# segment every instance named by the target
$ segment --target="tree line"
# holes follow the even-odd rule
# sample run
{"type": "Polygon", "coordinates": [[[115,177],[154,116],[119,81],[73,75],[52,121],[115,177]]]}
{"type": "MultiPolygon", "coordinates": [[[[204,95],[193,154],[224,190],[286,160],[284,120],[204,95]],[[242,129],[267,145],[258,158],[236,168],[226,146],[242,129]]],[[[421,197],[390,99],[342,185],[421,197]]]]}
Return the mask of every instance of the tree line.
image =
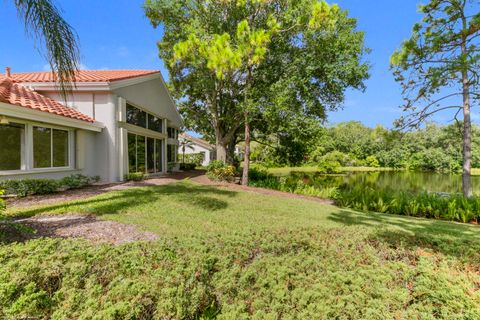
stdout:
{"type": "MultiPolygon", "coordinates": [[[[389,129],[379,125],[374,128],[368,127],[357,121],[350,121],[324,127],[318,126],[316,130],[312,128],[309,136],[297,140],[293,136],[288,138],[284,135],[271,135],[266,143],[258,143],[253,146],[252,160],[271,166],[289,166],[333,164],[337,163],[341,166],[362,166],[400,168],[412,170],[454,172],[462,172],[462,147],[463,123],[454,123],[447,125],[428,123],[422,128],[410,131],[401,131],[394,129],[389,129]]],[[[480,167],[480,127],[473,125],[472,158],[472,167],[480,167]]]]}

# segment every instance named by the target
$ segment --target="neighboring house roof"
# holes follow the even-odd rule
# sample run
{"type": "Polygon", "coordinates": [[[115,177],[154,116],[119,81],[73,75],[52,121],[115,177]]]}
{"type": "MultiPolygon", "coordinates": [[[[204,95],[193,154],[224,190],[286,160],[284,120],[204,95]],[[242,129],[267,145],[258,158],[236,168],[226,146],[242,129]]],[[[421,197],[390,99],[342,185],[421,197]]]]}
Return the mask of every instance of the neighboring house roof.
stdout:
{"type": "MultiPolygon", "coordinates": [[[[81,70],[76,72],[75,79],[76,82],[110,82],[145,76],[161,72],[156,70],[81,70]]],[[[55,75],[51,72],[25,72],[23,73],[12,73],[11,76],[15,82],[25,82],[29,83],[44,82],[48,83],[56,81],[55,75]]]]}
{"type": "Polygon", "coordinates": [[[6,77],[0,77],[0,102],[27,108],[58,115],[74,119],[90,122],[95,122],[95,120],[89,116],[85,115],[74,109],[63,105],[53,100],[27,88],[15,82],[12,78],[6,77]]]}
{"type": "Polygon", "coordinates": [[[179,135],[180,140],[181,139],[185,139],[189,140],[193,143],[198,145],[209,150],[214,150],[215,148],[216,147],[210,144],[206,141],[202,139],[193,137],[185,133],[183,133],[179,135]]]}

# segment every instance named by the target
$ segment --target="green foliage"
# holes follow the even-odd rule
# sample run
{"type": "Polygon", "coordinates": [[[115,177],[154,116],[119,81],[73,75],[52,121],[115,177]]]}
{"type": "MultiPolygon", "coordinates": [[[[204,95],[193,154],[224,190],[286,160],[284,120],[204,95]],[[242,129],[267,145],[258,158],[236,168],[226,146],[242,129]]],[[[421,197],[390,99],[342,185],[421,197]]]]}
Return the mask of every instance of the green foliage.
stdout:
{"type": "Polygon", "coordinates": [[[125,175],[124,179],[127,181],[141,181],[145,179],[145,173],[143,172],[133,172],[125,175]]]}
{"type": "Polygon", "coordinates": [[[380,167],[380,164],[378,160],[374,155],[369,155],[371,156],[367,156],[365,160],[365,163],[367,167],[371,167],[376,168],[380,167]]]}
{"type": "Polygon", "coordinates": [[[85,187],[97,182],[100,180],[100,177],[88,177],[84,175],[80,174],[75,174],[64,178],[59,181],[60,185],[65,186],[69,189],[77,189],[85,187]]]}
{"type": "Polygon", "coordinates": [[[59,181],[51,179],[22,179],[20,180],[4,180],[0,181],[0,188],[4,189],[6,194],[17,195],[15,196],[24,197],[30,195],[42,195],[54,193],[62,186],[59,181]]]}
{"type": "Polygon", "coordinates": [[[75,174],[58,180],[50,179],[30,179],[8,180],[0,180],[0,189],[4,190],[7,195],[15,195],[19,197],[25,197],[31,195],[44,195],[57,192],[60,188],[72,189],[76,189],[85,187],[99,181],[101,177],[89,177],[79,174],[75,174]]]}
{"type": "MultiPolygon", "coordinates": [[[[409,132],[403,132],[387,129],[381,126],[370,128],[365,126],[358,122],[346,122],[322,129],[317,125],[316,133],[307,127],[306,131],[314,137],[297,150],[298,154],[292,157],[287,153],[283,154],[285,159],[301,159],[300,164],[313,166],[323,164],[328,165],[331,161],[333,167],[338,166],[337,162],[344,167],[354,167],[365,166],[372,167],[401,168],[424,171],[457,172],[461,170],[462,162],[462,139],[460,131],[461,124],[442,125],[428,124],[423,128],[409,132]]],[[[253,150],[259,149],[261,156],[257,155],[257,161],[270,166],[284,166],[286,162],[299,162],[290,160],[284,161],[278,158],[276,153],[267,151],[271,149],[260,146],[253,150]]],[[[480,166],[480,127],[473,125],[472,164],[475,168],[480,166]]],[[[297,144],[289,144],[293,149],[297,144]]],[[[279,146],[279,150],[285,147],[279,146]]]]}
{"type": "Polygon", "coordinates": [[[56,203],[46,207],[23,208],[18,215],[65,213],[99,214],[104,219],[136,224],[159,235],[159,241],[130,243],[116,246],[69,239],[39,239],[17,243],[0,243],[0,318],[77,319],[220,319],[478,319],[480,315],[477,290],[479,281],[480,238],[478,227],[379,214],[366,214],[324,205],[319,203],[204,186],[186,182],[173,185],[123,190],[60,205],[56,203]]]}
{"type": "Polygon", "coordinates": [[[203,165],[202,164],[204,160],[205,156],[205,154],[203,153],[196,153],[192,154],[185,154],[185,157],[183,157],[183,154],[178,154],[179,162],[184,163],[194,164],[197,166],[203,165]]]}
{"type": "Polygon", "coordinates": [[[0,213],[4,210],[5,210],[6,207],[5,202],[2,197],[4,194],[4,190],[0,189],[0,213]]]}
{"type": "Polygon", "coordinates": [[[340,189],[335,199],[338,205],[365,212],[372,211],[376,212],[427,218],[440,219],[466,223],[479,220],[480,216],[480,198],[476,197],[466,198],[459,194],[449,195],[430,193],[423,193],[417,194],[409,192],[400,192],[392,190],[385,190],[379,191],[371,188],[360,186],[355,186],[340,189]]]}
{"type": "Polygon", "coordinates": [[[226,181],[230,182],[233,181],[236,172],[235,167],[226,164],[222,161],[218,160],[215,160],[211,161],[207,168],[207,176],[210,180],[217,181],[226,181]]]}
{"type": "Polygon", "coordinates": [[[23,21],[28,34],[32,35],[37,42],[39,41],[46,47],[46,57],[52,70],[55,74],[61,92],[65,97],[71,90],[72,85],[75,81],[75,72],[79,69],[80,63],[80,55],[78,43],[78,37],[73,29],[63,17],[61,12],[52,0],[16,0],[14,2],[17,9],[19,18],[23,21]]]}
{"type": "Polygon", "coordinates": [[[231,145],[241,138],[246,119],[248,119],[254,137],[258,135],[267,140],[282,140],[282,149],[274,150],[276,159],[294,162],[302,161],[304,153],[296,152],[298,146],[303,147],[300,127],[303,121],[320,123],[324,118],[327,110],[335,110],[342,104],[347,88],[363,89],[369,66],[362,61],[366,51],[363,32],[357,31],[356,20],[350,17],[336,5],[330,5],[323,1],[298,0],[246,1],[242,0],[203,2],[159,0],[146,0],[145,5],[146,15],[154,26],[162,26],[165,31],[159,43],[160,56],[167,64],[173,89],[181,111],[185,117],[187,127],[217,142],[217,150],[227,150],[232,153],[231,145]]]}
{"type": "Polygon", "coordinates": [[[319,172],[326,173],[338,173],[341,167],[346,164],[348,157],[349,156],[339,151],[334,151],[327,154],[320,158],[318,165],[319,172]]]}

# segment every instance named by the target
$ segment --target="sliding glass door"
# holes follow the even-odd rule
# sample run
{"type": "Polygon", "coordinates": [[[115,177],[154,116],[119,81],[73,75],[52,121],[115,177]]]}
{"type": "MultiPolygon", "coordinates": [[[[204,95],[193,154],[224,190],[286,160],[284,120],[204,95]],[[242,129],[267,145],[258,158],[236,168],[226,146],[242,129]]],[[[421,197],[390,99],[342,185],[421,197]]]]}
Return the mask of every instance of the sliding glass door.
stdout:
{"type": "Polygon", "coordinates": [[[162,164],[163,147],[162,149],[163,141],[161,140],[134,134],[128,132],[128,147],[129,173],[138,172],[150,173],[150,174],[162,172],[163,167],[162,164]]]}

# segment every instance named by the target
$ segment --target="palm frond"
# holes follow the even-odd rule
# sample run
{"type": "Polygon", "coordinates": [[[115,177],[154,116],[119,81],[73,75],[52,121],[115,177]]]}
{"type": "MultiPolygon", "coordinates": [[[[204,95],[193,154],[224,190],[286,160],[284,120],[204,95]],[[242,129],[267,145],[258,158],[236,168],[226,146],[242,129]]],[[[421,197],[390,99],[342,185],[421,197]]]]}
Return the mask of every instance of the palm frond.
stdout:
{"type": "Polygon", "coordinates": [[[75,86],[75,75],[79,68],[80,53],[78,43],[78,37],[73,29],[63,18],[59,9],[53,4],[52,0],[15,0],[15,4],[19,17],[24,21],[26,32],[42,43],[46,49],[46,57],[51,67],[54,78],[64,98],[70,93],[73,86],[75,86]]]}

